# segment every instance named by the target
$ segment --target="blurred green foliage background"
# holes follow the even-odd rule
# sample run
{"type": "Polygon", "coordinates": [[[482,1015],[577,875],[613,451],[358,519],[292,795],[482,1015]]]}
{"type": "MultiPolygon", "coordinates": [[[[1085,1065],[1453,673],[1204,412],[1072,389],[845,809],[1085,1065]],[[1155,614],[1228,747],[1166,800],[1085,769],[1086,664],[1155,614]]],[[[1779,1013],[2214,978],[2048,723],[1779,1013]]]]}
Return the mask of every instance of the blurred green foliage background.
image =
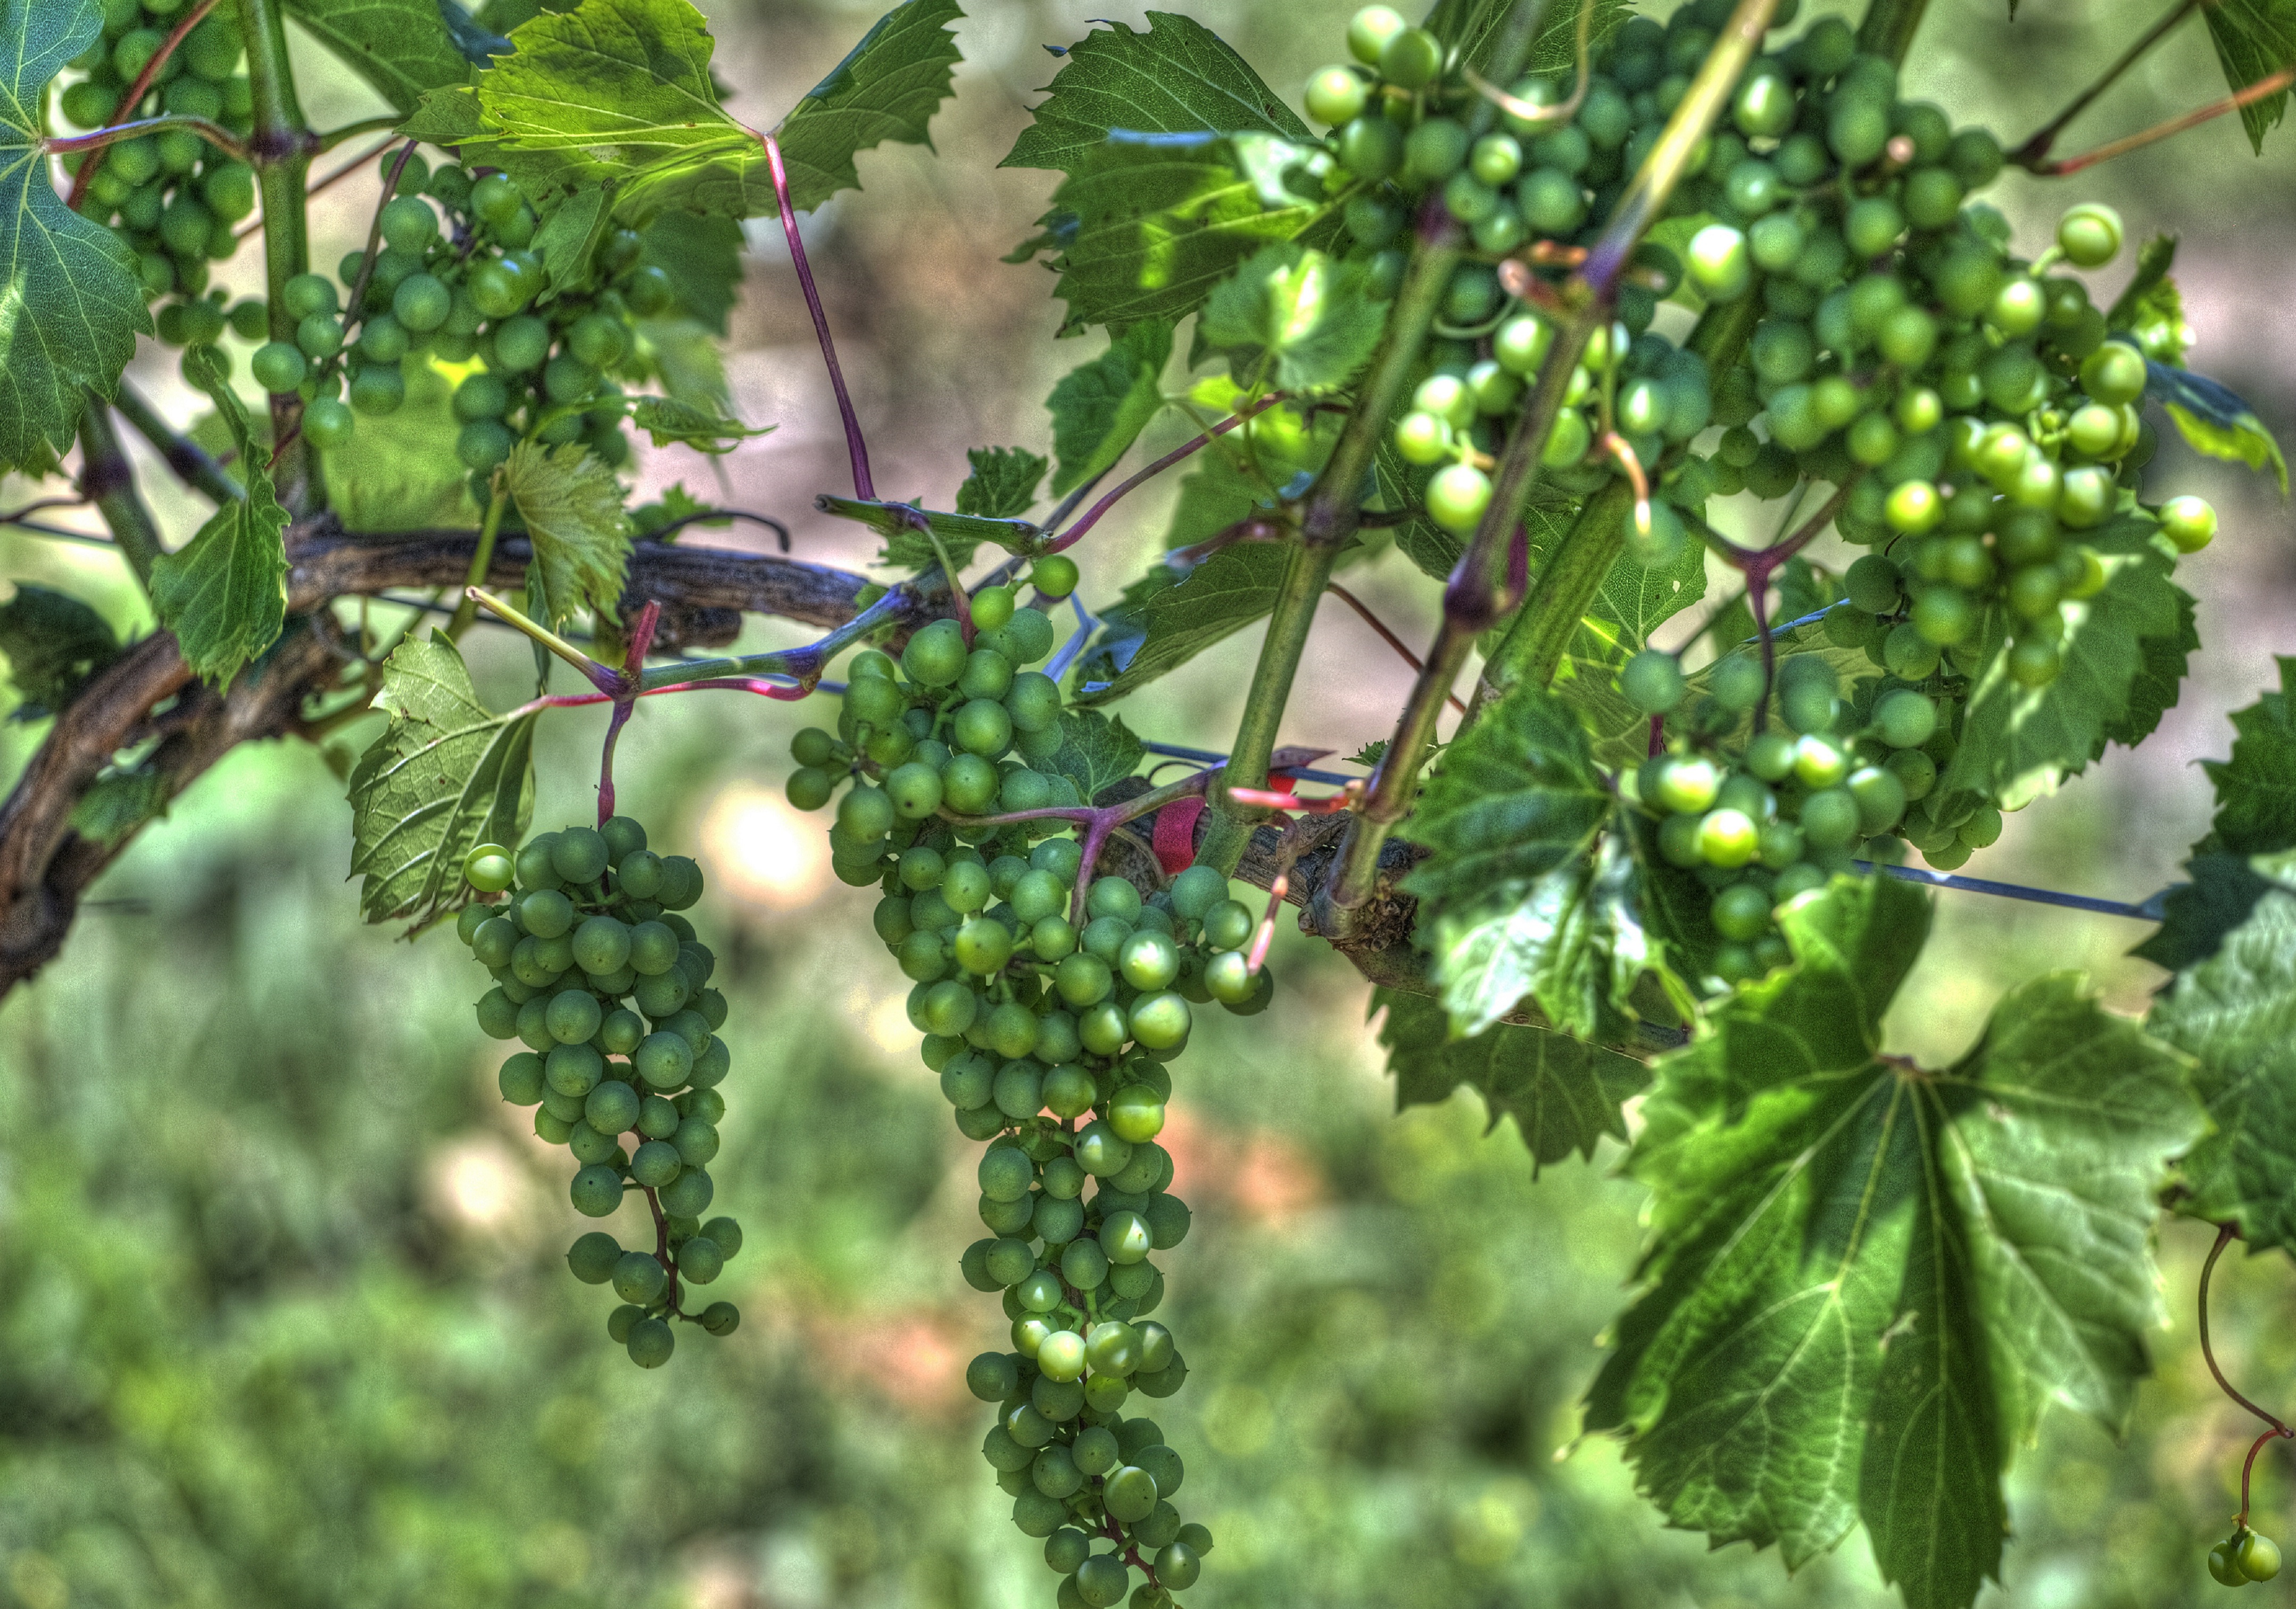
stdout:
{"type": "MultiPolygon", "coordinates": [[[[197,785],[107,876],[62,959],[0,1006],[0,1603],[36,1609],[633,1605],[718,1609],[974,1609],[1049,1603],[1053,1583],[974,1451],[986,1421],[959,1375],[1005,1326],[955,1270],[972,1225],[972,1153],[913,1051],[898,978],[852,893],[829,881],[817,829],[778,803],[790,707],[684,699],[651,703],[622,747],[624,803],[713,870],[699,926],[720,952],[736,1057],[718,1188],[749,1241],[717,1289],[742,1306],[741,1331],[640,1374],[603,1335],[609,1298],[566,1276],[565,1167],[493,1093],[496,1047],[469,1013],[484,979],[452,941],[361,927],[347,886],[348,814],[325,757],[303,745],[244,750],[197,785]]],[[[1539,1176],[1472,1096],[1397,1115],[1364,1019],[1367,989],[1328,956],[1286,933],[1275,1007],[1203,1034],[1178,1069],[1173,1146],[1197,1227],[1166,1266],[1192,1383],[1156,1414],[1189,1462],[1186,1505],[1218,1538],[1193,1604],[1218,1608],[1884,1604],[1862,1537],[1789,1580],[1775,1560],[1662,1531],[1609,1443],[1578,1443],[1575,1404],[1633,1271],[1640,1192],[1610,1175],[1617,1152],[1539,1176]]],[[[890,484],[953,488],[965,446],[1043,439],[1039,398],[1097,340],[1054,347],[1048,281],[993,261],[1042,207],[1046,176],[993,172],[1051,58],[1103,5],[981,0],[939,149],[864,159],[868,190],[808,225],[890,484]]],[[[2016,1465],[2005,1600],[2044,1609],[2199,1603],[2251,1426],[2210,1385],[2195,1349],[2192,1293],[2206,1231],[2172,1223],[2162,1231],[2168,1325],[2128,1443],[2061,1414],[2016,1465]]],[[[1972,872],[2135,899],[2167,881],[2209,812],[2194,760],[2229,743],[2224,713],[2254,700],[2296,601],[2286,512],[2258,485],[2169,448],[2154,475],[2220,501],[2227,536],[2185,570],[2210,646],[2163,733],[2021,816],[1972,872]]],[[[2289,139],[2254,159],[2230,119],[2082,179],[2145,231],[2178,230],[2201,365],[2239,388],[2284,434],[2296,409],[2289,139]]],[[[1911,88],[2013,137],[2039,121],[2158,10],[2157,0],[2029,0],[2013,26],[1997,0],[1937,0],[1906,75],[1911,88]]],[[[2160,974],[2124,956],[2137,924],[1948,894],[1931,952],[1891,1021],[1898,1047],[1940,1059],[1962,1048],[2002,988],[2048,965],[2089,967],[2119,1008],[2139,1012],[2160,974]]],[[[730,369],[750,420],[784,427],[728,466],[732,500],[785,513],[837,481],[840,454],[785,268],[760,250],[730,369]]],[[[873,7],[714,0],[722,70],[752,121],[772,118],[842,53],[873,7]]],[[[1405,674],[1339,615],[1320,631],[1287,739],[1352,747],[1385,728],[1405,674]]],[[[2232,1260],[2218,1280],[2217,1343],[2234,1376],[2269,1403],[2296,1400],[2296,1303],[2284,1264],[2232,1260]]],[[[1195,7],[1286,89],[1337,49],[1345,4],[1224,0],[1195,7]]],[[[2196,23],[2079,127],[2072,144],[2109,138],[2222,91],[2196,23]]],[[[1217,746],[1230,726],[1248,637],[1152,689],[1127,717],[1158,737],[1217,746]]],[[[72,587],[139,628],[137,603],[107,554],[6,536],[4,573],[72,587]]],[[[585,711],[545,728],[541,826],[586,815],[599,723],[585,711]]],[[[1158,505],[1147,499],[1088,556],[1086,595],[1107,596],[1158,546],[1158,505]]],[[[1364,586],[1410,636],[1432,618],[1432,589],[1390,561],[1364,586]]],[[[530,675],[523,645],[482,636],[474,663],[498,700],[530,675]]],[[[363,231],[370,198],[346,185],[319,215],[324,259],[363,231]]],[[[2071,195],[2025,180],[1997,197],[2032,235],[2071,195]]],[[[2275,1450],[2259,1473],[2259,1521],[2290,1535],[2291,1471],[2275,1450]]],[[[358,115],[361,92],[307,53],[322,117],[358,115]]],[[[860,562],[847,533],[798,518],[805,556],[860,562]]],[[[13,776],[40,728],[0,730],[0,776],[13,776]]],[[[649,465],[649,485],[710,476],[685,459],[649,465]]]]}

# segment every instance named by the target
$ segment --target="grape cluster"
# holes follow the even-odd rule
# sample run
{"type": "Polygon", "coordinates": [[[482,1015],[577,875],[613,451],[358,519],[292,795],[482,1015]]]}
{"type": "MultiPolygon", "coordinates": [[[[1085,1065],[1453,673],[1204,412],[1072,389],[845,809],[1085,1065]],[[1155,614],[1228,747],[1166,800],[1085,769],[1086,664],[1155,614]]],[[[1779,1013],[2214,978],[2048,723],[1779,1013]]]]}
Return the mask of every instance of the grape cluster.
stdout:
{"type": "Polygon", "coordinates": [[[506,1103],[536,1106],[535,1133],[570,1150],[578,1167],[569,1189],[573,1206],[589,1217],[611,1217],[632,1188],[644,1191],[660,1225],[656,1251],[626,1250],[606,1232],[584,1234],[567,1253],[570,1268],[585,1284],[611,1284],[622,1302],[609,1318],[609,1333],[642,1367],[660,1367],[674,1350],[673,1317],[723,1336],[739,1325],[738,1309],[723,1301],[690,1313],[681,1305],[681,1283],[710,1284],[742,1244],[740,1226],[730,1216],[702,1219],[714,1194],[707,1165],[718,1153],[729,1051],[718,1037],[728,1005],[708,983],[716,958],[680,913],[700,899],[703,875],[691,858],[654,854],[640,823],[617,816],[595,829],[575,827],[531,838],[519,850],[483,843],[468,853],[463,877],[482,896],[458,914],[457,934],[496,981],[476,1007],[480,1028],[493,1038],[520,1040],[528,1047],[503,1063],[497,1083],[506,1103]]]}
{"type": "Polygon", "coordinates": [[[2253,1531],[2243,1523],[2236,1525],[2226,1539],[2213,1546],[2208,1556],[2208,1567],[2212,1577],[2219,1583],[2233,1588],[2276,1578],[2282,1564],[2281,1550],[2271,1539],[2253,1531]]]}
{"type": "MultiPolygon", "coordinates": [[[[1115,1605],[1138,1569],[1147,1577],[1131,1601],[1150,1609],[1193,1583],[1211,1538],[1172,1505],[1184,1466],[1152,1420],[1121,1413],[1132,1394],[1159,1400],[1179,1389],[1187,1369],[1168,1330],[1150,1319],[1165,1289],[1151,1254],[1181,1244],[1190,1211],[1169,1190],[1173,1159],[1156,1141],[1196,1006],[1217,1001],[1242,1014],[1265,1009],[1274,983],[1247,961],[1257,923],[1216,870],[1193,866],[1146,898],[1126,878],[1087,875],[1070,818],[1023,813],[1082,804],[1069,776],[1037,768],[1063,745],[1060,689],[1030,665],[1052,648],[1051,621],[1000,585],[971,598],[972,644],[954,620],[931,623],[909,638],[898,661],[873,649],[855,656],[837,733],[809,727],[793,738],[790,800],[819,809],[849,778],[830,835],[836,874],[849,884],[881,887],[873,926],[914,984],[907,1008],[962,1133],[988,1145],[979,1165],[980,1215],[988,1232],[960,1260],[975,1289],[1002,1293],[1014,1350],[975,1358],[966,1384],[998,1411],[982,1445],[1024,1532],[1045,1539],[1062,1606],[1115,1605]]],[[[1037,564],[1038,594],[1065,594],[1074,570],[1057,555],[1037,564]]]]}
{"type": "MultiPolygon", "coordinates": [[[[234,254],[234,226],[255,209],[256,181],[253,169],[186,130],[173,128],[105,147],[83,202],[83,210],[116,229],[135,254],[138,275],[150,299],[178,294],[219,337],[225,321],[220,305],[204,300],[212,264],[234,254]]],[[[102,37],[69,66],[86,74],[62,91],[58,109],[64,120],[87,130],[167,113],[201,118],[244,137],[251,129],[252,99],[250,80],[241,70],[242,45],[236,19],[227,8],[212,12],[189,33],[160,69],[142,103],[115,118],[120,102],[180,21],[193,0],[105,0],[102,37]]],[[[73,152],[63,163],[74,176],[97,154],[73,152]]]]}

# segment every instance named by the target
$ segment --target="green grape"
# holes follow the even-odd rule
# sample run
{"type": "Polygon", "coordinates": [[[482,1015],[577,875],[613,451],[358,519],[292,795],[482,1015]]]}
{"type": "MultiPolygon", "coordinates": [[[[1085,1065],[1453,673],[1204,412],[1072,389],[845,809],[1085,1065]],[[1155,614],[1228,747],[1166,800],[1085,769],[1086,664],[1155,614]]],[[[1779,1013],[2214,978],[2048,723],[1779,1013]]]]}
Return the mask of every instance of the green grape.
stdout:
{"type": "Polygon", "coordinates": [[[2216,534],[2218,521],[2215,510],[2205,499],[2186,494],[2169,499],[2159,511],[2161,529],[2181,553],[2194,553],[2209,545],[2216,534]]]}
{"type": "Polygon", "coordinates": [[[2280,1549],[2273,1540],[2259,1532],[2248,1531],[2242,1536],[2232,1556],[2243,1576],[2252,1581],[2264,1581],[2276,1578],[2281,1567],[2282,1560],[2280,1549]]]}
{"type": "Polygon", "coordinates": [[[675,1335],[668,1323],[660,1318],[642,1318],[631,1324],[626,1346],[630,1359],[641,1367],[659,1367],[668,1360],[674,1350],[675,1335]]]}
{"type": "Polygon", "coordinates": [[[2084,202],[2070,209],[2061,218],[2056,233],[2058,245],[2070,262],[2081,268],[2096,268],[2109,264],[2120,250],[2123,238],[2123,224],[2115,209],[2098,202],[2084,202]]]}
{"type": "Polygon", "coordinates": [[[566,1255],[570,1268],[578,1279],[587,1285],[603,1285],[611,1279],[624,1251],[611,1235],[602,1231],[591,1231],[577,1238],[566,1255]]]}
{"type": "Polygon", "coordinates": [[[619,1177],[611,1166],[589,1163],[577,1172],[570,1186],[570,1198],[575,1209],[587,1216],[601,1218],[611,1215],[621,1204],[623,1187],[619,1177]]]}

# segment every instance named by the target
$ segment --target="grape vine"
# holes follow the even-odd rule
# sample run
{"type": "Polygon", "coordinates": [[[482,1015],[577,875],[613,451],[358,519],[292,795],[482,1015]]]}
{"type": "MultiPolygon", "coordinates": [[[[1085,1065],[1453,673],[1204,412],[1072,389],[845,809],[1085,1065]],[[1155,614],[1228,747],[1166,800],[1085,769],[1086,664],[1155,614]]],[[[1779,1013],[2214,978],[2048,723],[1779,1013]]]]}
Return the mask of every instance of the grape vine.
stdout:
{"type": "MultiPolygon", "coordinates": [[[[1885,1049],[1882,1018],[1930,932],[1909,850],[1942,874],[1992,848],[2015,811],[2154,730],[2201,644],[2177,567],[2220,536],[2218,511],[2152,468],[2162,433],[2286,480],[2273,433],[2237,395],[2195,371],[2170,238],[2138,241],[2104,201],[2074,201],[2036,250],[1982,195],[2008,168],[2059,178],[2234,111],[2259,150],[2296,73],[2224,5],[2182,4],[2021,144],[1923,101],[1921,0],[1804,21],[1798,1],[1442,0],[1419,22],[1382,4],[1357,10],[1294,108],[1210,29],[1162,12],[1075,43],[1005,165],[1059,175],[1024,260],[1052,268],[1067,333],[1109,333],[1050,396],[1050,449],[980,447],[946,509],[882,496],[798,217],[858,183],[865,148],[926,142],[958,57],[955,0],[903,0],[769,129],[726,111],[703,17],[687,0],[0,0],[17,76],[0,143],[21,145],[13,252],[29,311],[0,327],[0,466],[43,482],[2,524],[48,538],[85,510],[142,588],[160,630],[129,644],[81,600],[27,582],[0,611],[18,713],[54,723],[0,817],[0,981],[53,955],[81,890],[207,763],[250,736],[364,732],[347,780],[364,914],[454,930],[490,977],[477,1024],[512,1051],[498,1088],[572,1163],[568,1203],[601,1220],[643,1199],[653,1244],[582,1233],[567,1265],[619,1297],[607,1333],[643,1368],[670,1364],[679,1323],[728,1335],[739,1310],[702,1298],[743,1245],[713,1181],[740,1004],[694,926],[704,880],[618,802],[614,747],[646,697],[728,689],[836,710],[791,737],[787,801],[832,815],[829,869],[873,904],[925,1062],[976,1160],[981,1227],[957,1268],[1011,1327],[964,1375],[994,1416],[980,1450],[1072,1606],[1174,1609],[1213,1547],[1176,1503],[1186,1465],[1143,1404],[1173,1398],[1189,1372],[1162,1303],[1192,1219],[1160,1134],[1198,1009],[1269,1010],[1273,929],[1285,904],[1367,977],[1402,1101],[1474,1085],[1548,1163],[1613,1138],[1652,1200],[1649,1242],[1584,1403],[1668,1521],[1804,1561],[1863,1525],[1882,1572],[1916,1609],[1964,1609],[2003,1568],[2007,1463],[2048,1400],[2121,1425],[2158,1313],[2150,1225],[2163,1210],[2218,1226],[2198,1303],[2226,1244],[2296,1245],[2296,819],[2288,690],[2239,713],[2210,830],[2141,952],[2171,975],[2141,1025],[2062,973],[2013,988],[1958,1062],[1933,1070],[1885,1049]],[[853,480],[816,506],[882,539],[872,574],[672,545],[696,524],[783,521],[673,491],[635,509],[627,480],[643,451],[755,451],[714,352],[742,286],[742,221],[773,218],[821,348],[853,480]],[[1409,697],[1321,798],[1279,735],[1327,591],[1408,665],[1409,697]],[[1174,781],[1136,776],[1146,748],[1101,708],[1265,620],[1234,742],[1174,781]],[[2227,65],[2227,97],[2080,155],[2054,154],[2068,126],[2196,11],[2227,65]],[[609,703],[595,825],[530,834],[541,717],[609,703]],[[1172,471],[1186,474],[1160,559],[1111,600],[1075,555],[1172,471]],[[314,133],[286,50],[291,16],[392,107],[314,133]],[[1423,653],[1337,571],[1395,556],[1439,591],[1440,622],[1423,653]],[[364,245],[328,270],[309,261],[308,200],[343,179],[374,184],[364,245]],[[459,647],[483,624],[532,641],[535,694],[504,710],[482,696],[459,647]],[[114,418],[214,511],[186,542],[162,541],[114,418]],[[174,349],[212,421],[171,421],[121,377],[139,336],[174,349]],[[827,634],[804,646],[727,653],[745,613],[788,615],[827,634]],[[444,532],[346,531],[381,483],[444,532]],[[1101,489],[1167,412],[1187,439],[1101,489]],[[364,157],[314,181],[315,157],[381,135],[364,157]],[[260,284],[242,283],[239,242],[260,231],[260,284]]],[[[2248,1500],[2259,1454],[2291,1430],[2264,1418],[2210,1574],[2236,1587],[2279,1570],[2248,1500]]]]}

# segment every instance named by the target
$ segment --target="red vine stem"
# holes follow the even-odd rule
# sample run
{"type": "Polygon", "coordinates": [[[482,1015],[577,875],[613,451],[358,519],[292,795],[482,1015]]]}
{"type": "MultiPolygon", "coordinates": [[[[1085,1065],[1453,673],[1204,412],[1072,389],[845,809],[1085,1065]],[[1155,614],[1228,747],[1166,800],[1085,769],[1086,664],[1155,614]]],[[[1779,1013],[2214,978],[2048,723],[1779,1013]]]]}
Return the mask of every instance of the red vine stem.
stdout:
{"type": "Polygon", "coordinates": [[[1219,768],[1211,767],[1142,795],[1108,806],[1053,807],[978,816],[959,815],[944,809],[938,815],[959,826],[981,826],[1052,819],[1063,820],[1083,825],[1082,856],[1073,896],[1072,919],[1081,927],[1087,891],[1096,861],[1110,834],[1121,825],[1147,815],[1177,800],[1202,794],[1219,768]]]}
{"type": "MultiPolygon", "coordinates": [[[[1700,521],[1701,533],[1710,547],[1746,578],[1746,596],[1760,645],[1764,678],[1763,696],[1754,711],[1753,725],[1755,732],[1765,730],[1767,704],[1775,671],[1775,645],[1769,628],[1767,592],[1774,572],[1807,546],[1837,516],[1864,473],[1862,470],[1846,479],[1826,503],[1792,535],[1761,550],[1748,549],[1731,542],[1700,521]]],[[[1653,743],[1659,742],[1654,729],[1653,743]]]]}
{"type": "Polygon", "coordinates": [[[601,825],[614,815],[615,795],[612,766],[619,734],[634,714],[636,700],[641,694],[644,662],[655,634],[660,611],[658,601],[649,600],[642,608],[631,633],[622,674],[622,687],[612,699],[613,710],[603,745],[598,815],[601,825]]]}
{"type": "Polygon", "coordinates": [[[2028,170],[2040,176],[2063,176],[2150,144],[2283,91],[2296,84],[2296,66],[2269,76],[2226,98],[2077,156],[2059,160],[2038,160],[2026,164],[2028,170]]]}
{"type": "MultiPolygon", "coordinates": [[[[1334,581],[1327,583],[1326,591],[1341,598],[1391,648],[1417,673],[1423,670],[1423,662],[1394,631],[1377,617],[1368,605],[1346,587],[1334,581]]],[[[1466,705],[1454,692],[1447,695],[1448,703],[1462,715],[1466,714],[1466,705]]],[[[1238,791],[1231,790],[1231,798],[1242,798],[1238,791]]]]}
{"type": "MultiPolygon", "coordinates": [[[[826,317],[807,258],[791,202],[786,172],[778,142],[770,132],[757,135],[765,152],[780,217],[797,275],[811,316],[840,410],[849,454],[856,497],[865,501],[876,501],[865,441],[842,375],[826,317]]],[[[949,579],[953,590],[956,584],[953,575],[949,579]]]]}
{"type": "Polygon", "coordinates": [[[2241,1485],[2241,1505],[2234,1526],[2244,1526],[2251,1508],[2250,1488],[2254,1462],[2265,1444],[2272,1440],[2296,1438],[2296,1433],[2276,1416],[2251,1400],[2231,1384],[2214,1357],[2210,1331],[2208,1297],[2212,1273],[2223,1252],[2238,1233],[2232,1224],[2219,1226],[2218,1236],[2202,1267],[2197,1287],[2198,1326],[2201,1351],[2213,1379],[2229,1399],[2270,1426],[2254,1441],[2243,1465],[2241,1485]]]}
{"type": "Polygon", "coordinates": [[[1075,523],[1042,551],[1047,554],[1059,553],[1075,543],[1127,493],[1208,445],[1216,437],[1227,432],[1286,398],[1280,390],[1264,397],[1246,412],[1237,414],[1157,459],[1103,497],[1075,523]]]}
{"type": "MultiPolygon", "coordinates": [[[[130,117],[184,38],[213,10],[218,0],[200,0],[199,4],[176,26],[127,89],[109,121],[117,125],[130,117]]],[[[75,176],[67,196],[66,205],[77,211],[85,198],[88,187],[102,165],[106,146],[98,145],[75,176]]]]}

